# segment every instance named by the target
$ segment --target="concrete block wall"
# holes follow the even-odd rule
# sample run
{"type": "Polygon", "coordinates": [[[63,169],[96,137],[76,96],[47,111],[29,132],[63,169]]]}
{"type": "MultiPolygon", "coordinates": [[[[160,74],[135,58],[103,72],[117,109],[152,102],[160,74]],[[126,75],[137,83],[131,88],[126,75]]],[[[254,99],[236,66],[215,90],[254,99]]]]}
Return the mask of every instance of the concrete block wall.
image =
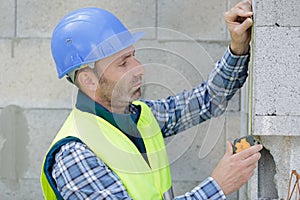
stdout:
{"type": "MultiPolygon", "coordinates": [[[[58,0],[41,2],[36,0],[16,0],[12,1],[0,0],[0,61],[0,189],[1,193],[0,199],[43,199],[39,182],[39,177],[42,159],[50,143],[74,104],[76,89],[65,80],[58,80],[50,50],[51,33],[56,23],[67,13],[77,8],[94,6],[104,8],[113,12],[133,31],[142,30],[146,32],[145,38],[136,45],[138,58],[143,62],[147,70],[145,78],[144,98],[158,98],[177,93],[184,88],[188,89],[200,82],[205,80],[215,61],[221,57],[229,42],[229,36],[223,18],[223,13],[239,1],[237,0],[212,1],[196,0],[179,1],[169,0],[162,1],[154,0],[97,1],[93,0],[82,1],[58,0]]],[[[214,167],[225,152],[225,141],[240,136],[240,92],[231,101],[225,114],[221,117],[204,123],[186,132],[166,140],[171,162],[172,174],[176,194],[182,194],[190,190],[209,175],[214,167]]],[[[227,197],[231,199],[237,199],[239,195],[235,193],[227,197]]]]}
{"type": "Polygon", "coordinates": [[[292,169],[300,170],[299,156],[300,152],[299,147],[300,129],[299,125],[300,119],[299,115],[300,93],[300,29],[299,14],[300,5],[299,1],[295,0],[288,1],[286,0],[280,1],[266,0],[262,1],[256,0],[254,2],[255,17],[254,42],[253,73],[253,95],[252,99],[253,105],[252,110],[253,116],[252,121],[252,130],[254,135],[260,136],[265,147],[269,151],[269,155],[263,158],[264,165],[260,165],[260,168],[269,167],[274,161],[274,174],[269,174],[273,178],[264,180],[258,176],[258,184],[254,183],[253,188],[259,191],[251,197],[254,199],[258,198],[285,199],[287,196],[287,192],[289,177],[292,169]],[[267,160],[272,157],[272,162],[267,160]],[[274,191],[270,194],[266,191],[274,191]]]}

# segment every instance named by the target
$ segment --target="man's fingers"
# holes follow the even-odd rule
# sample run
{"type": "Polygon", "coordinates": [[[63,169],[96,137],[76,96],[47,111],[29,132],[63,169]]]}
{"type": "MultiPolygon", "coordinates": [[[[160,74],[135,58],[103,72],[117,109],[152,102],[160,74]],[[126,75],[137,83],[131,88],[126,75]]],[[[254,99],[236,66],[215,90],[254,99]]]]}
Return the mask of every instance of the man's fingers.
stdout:
{"type": "Polygon", "coordinates": [[[256,145],[249,148],[245,150],[240,152],[237,154],[235,155],[242,157],[240,158],[246,159],[254,154],[258,152],[263,148],[262,145],[258,144],[260,145],[256,145]]]}
{"type": "Polygon", "coordinates": [[[248,165],[246,166],[252,167],[250,166],[254,167],[251,169],[254,169],[256,167],[257,163],[257,161],[261,158],[261,154],[260,153],[256,153],[250,156],[246,159],[243,161],[248,165]]]}
{"type": "Polygon", "coordinates": [[[243,17],[247,18],[252,16],[253,14],[254,13],[250,10],[245,10],[240,8],[236,8],[234,12],[232,14],[236,16],[237,17],[243,17]]]}
{"type": "Polygon", "coordinates": [[[233,149],[232,144],[228,141],[227,142],[226,154],[228,155],[232,155],[233,153],[233,149]]]}
{"type": "Polygon", "coordinates": [[[239,17],[243,17],[247,18],[253,15],[252,9],[251,2],[249,4],[249,1],[245,1],[247,2],[241,2],[234,7],[230,10],[224,14],[224,17],[228,19],[228,20],[232,22],[236,22],[237,18],[239,17]]]}
{"type": "Polygon", "coordinates": [[[238,23],[242,22],[239,20],[242,18],[250,18],[253,14],[253,12],[252,11],[246,12],[240,9],[237,9],[233,12],[229,11],[224,14],[224,18],[225,18],[227,22],[240,22],[238,23]]]}
{"type": "Polygon", "coordinates": [[[237,4],[237,7],[245,11],[252,11],[252,5],[251,1],[242,1],[244,2],[239,2],[241,3],[237,4]]]}
{"type": "Polygon", "coordinates": [[[254,21],[250,18],[246,18],[243,22],[240,27],[242,33],[243,32],[247,30],[252,26],[253,22],[254,21]]]}

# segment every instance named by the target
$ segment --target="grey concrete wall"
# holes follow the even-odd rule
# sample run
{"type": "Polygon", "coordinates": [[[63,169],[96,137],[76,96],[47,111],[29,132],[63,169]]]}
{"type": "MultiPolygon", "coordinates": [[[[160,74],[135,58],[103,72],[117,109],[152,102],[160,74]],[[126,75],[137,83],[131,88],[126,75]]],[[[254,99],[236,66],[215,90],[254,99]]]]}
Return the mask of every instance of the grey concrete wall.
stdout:
{"type": "MultiPolygon", "coordinates": [[[[223,18],[223,12],[238,2],[238,0],[214,0],[208,1],[200,0],[167,0],[163,1],[155,0],[93,1],[55,0],[51,1],[25,0],[0,0],[0,100],[0,199],[42,199],[42,193],[39,184],[39,175],[43,157],[51,141],[67,116],[74,103],[76,92],[75,88],[64,80],[58,80],[50,51],[50,42],[52,30],[61,17],[70,11],[82,7],[93,6],[105,8],[115,13],[133,31],[142,30],[146,31],[146,37],[136,45],[138,58],[145,64],[146,70],[144,93],[144,98],[157,98],[176,93],[184,88],[188,89],[201,81],[205,80],[214,63],[223,53],[229,42],[229,36],[223,18]]],[[[240,136],[240,92],[230,102],[227,112],[222,117],[212,120],[174,137],[167,139],[167,146],[170,157],[173,180],[176,194],[183,194],[195,186],[209,175],[225,151],[225,141],[240,136]]],[[[237,193],[231,195],[228,199],[237,199],[237,193]]]]}
{"type": "Polygon", "coordinates": [[[252,99],[253,105],[252,110],[253,114],[252,123],[252,130],[254,135],[259,135],[266,149],[269,150],[273,160],[268,162],[269,157],[263,157],[265,164],[259,167],[267,169],[275,161],[275,175],[270,173],[271,179],[262,179],[257,185],[253,183],[253,189],[258,187],[258,191],[277,191],[272,194],[268,193],[261,194],[257,193],[251,198],[272,198],[276,197],[286,199],[289,177],[292,169],[300,171],[299,158],[300,151],[298,147],[300,135],[299,122],[300,106],[300,63],[300,12],[299,14],[300,5],[299,1],[295,0],[288,1],[286,0],[281,1],[267,0],[262,1],[256,0],[254,2],[255,17],[254,42],[253,73],[253,94],[252,99]]]}

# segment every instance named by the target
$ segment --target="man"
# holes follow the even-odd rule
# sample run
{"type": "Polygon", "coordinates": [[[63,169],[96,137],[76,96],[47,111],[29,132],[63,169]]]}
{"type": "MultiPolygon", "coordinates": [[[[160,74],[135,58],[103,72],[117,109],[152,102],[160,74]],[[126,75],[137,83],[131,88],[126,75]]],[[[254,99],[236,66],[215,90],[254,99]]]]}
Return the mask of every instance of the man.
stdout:
{"type": "MultiPolygon", "coordinates": [[[[252,24],[251,1],[245,1],[238,4],[224,15],[231,35],[231,44],[210,75],[208,81],[194,88],[163,100],[138,100],[141,95],[142,76],[145,72],[143,66],[134,56],[135,52],[133,44],[142,37],[142,33],[131,34],[121,22],[112,14],[104,10],[96,8],[88,8],[80,9],[70,13],[61,20],[53,32],[51,46],[59,77],[67,76],[68,80],[75,84],[79,89],[76,105],[54,140],[45,158],[42,171],[41,181],[45,199],[173,199],[171,176],[163,137],[171,136],[205,120],[221,114],[225,110],[227,103],[238,88],[242,86],[247,76],[247,68],[249,57],[250,28],[252,24]]],[[[211,175],[191,191],[175,199],[226,199],[225,195],[234,192],[250,179],[260,157],[261,144],[233,155],[231,143],[228,143],[227,151],[211,175]]]]}

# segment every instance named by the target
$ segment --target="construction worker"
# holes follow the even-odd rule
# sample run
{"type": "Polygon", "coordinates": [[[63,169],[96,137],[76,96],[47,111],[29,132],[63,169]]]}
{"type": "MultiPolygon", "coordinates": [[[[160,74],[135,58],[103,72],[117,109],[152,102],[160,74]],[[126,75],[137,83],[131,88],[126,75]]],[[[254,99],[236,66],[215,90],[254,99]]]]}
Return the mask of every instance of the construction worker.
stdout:
{"type": "Polygon", "coordinates": [[[52,143],[45,157],[42,169],[41,182],[45,199],[177,199],[226,199],[225,195],[229,194],[239,189],[253,174],[260,156],[261,145],[256,145],[237,154],[233,154],[230,142],[225,154],[211,175],[191,191],[181,196],[174,197],[172,189],[172,183],[169,164],[163,137],[171,136],[208,119],[223,113],[229,100],[242,85],[246,79],[249,54],[250,29],[252,22],[251,1],[245,1],[238,4],[224,15],[231,35],[231,43],[221,60],[216,64],[207,81],[195,87],[190,91],[186,91],[162,100],[140,100],[141,93],[142,77],[145,72],[140,62],[134,57],[135,53],[134,44],[142,37],[144,33],[130,33],[117,17],[108,11],[97,8],[85,8],[73,11],[64,17],[55,28],[52,35],[51,48],[59,78],[65,77],[79,88],[76,104],[52,143]]]}

